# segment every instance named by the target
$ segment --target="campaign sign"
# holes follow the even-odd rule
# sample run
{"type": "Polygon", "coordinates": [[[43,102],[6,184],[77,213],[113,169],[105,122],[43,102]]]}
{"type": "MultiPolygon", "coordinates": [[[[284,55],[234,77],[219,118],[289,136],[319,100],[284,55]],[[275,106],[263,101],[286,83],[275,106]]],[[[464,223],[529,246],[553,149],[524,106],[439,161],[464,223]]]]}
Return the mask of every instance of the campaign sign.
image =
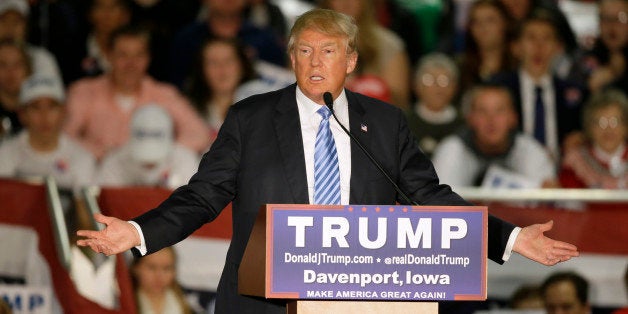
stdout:
{"type": "Polygon", "coordinates": [[[21,285],[8,285],[0,284],[0,299],[4,300],[9,306],[14,314],[28,313],[31,314],[47,314],[52,312],[51,301],[51,291],[50,287],[21,285]]]}
{"type": "Polygon", "coordinates": [[[299,299],[438,300],[486,300],[487,207],[401,206],[352,205],[344,206],[268,205],[266,215],[266,251],[267,297],[299,299]]]}

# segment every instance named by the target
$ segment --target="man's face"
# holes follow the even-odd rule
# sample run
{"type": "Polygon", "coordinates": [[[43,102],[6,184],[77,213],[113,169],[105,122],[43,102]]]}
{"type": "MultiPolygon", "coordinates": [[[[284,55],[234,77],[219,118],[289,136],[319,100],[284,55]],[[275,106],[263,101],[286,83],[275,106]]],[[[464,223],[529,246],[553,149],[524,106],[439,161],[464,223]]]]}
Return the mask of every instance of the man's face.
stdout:
{"type": "Polygon", "coordinates": [[[297,38],[293,49],[290,53],[291,63],[297,79],[297,84],[306,96],[319,104],[323,105],[324,103],[322,96],[324,92],[331,92],[334,98],[341,93],[344,86],[346,76],[354,70],[357,60],[357,53],[347,54],[347,39],[344,37],[327,35],[311,30],[304,30],[297,38]]]}
{"type": "Polygon", "coordinates": [[[571,282],[565,281],[558,282],[548,287],[544,296],[547,314],[589,314],[589,308],[588,304],[583,304],[578,300],[575,287],[571,282]]]}
{"type": "Polygon", "coordinates": [[[41,97],[33,101],[26,106],[21,113],[21,118],[24,124],[27,126],[30,136],[34,136],[42,138],[56,138],[61,131],[64,115],[65,107],[49,97],[41,97]]]}
{"type": "Polygon", "coordinates": [[[525,25],[518,43],[518,49],[522,64],[522,66],[531,76],[536,77],[549,73],[552,61],[555,56],[560,50],[561,46],[558,40],[557,36],[553,27],[547,23],[538,21],[533,21],[525,25]]]}
{"type": "Polygon", "coordinates": [[[467,117],[470,128],[474,131],[478,145],[486,147],[501,147],[507,144],[509,132],[516,126],[516,117],[509,99],[505,91],[493,89],[487,89],[479,92],[475,100],[467,117]]]}
{"type": "Polygon", "coordinates": [[[114,80],[116,84],[128,86],[134,86],[138,84],[146,74],[150,59],[146,39],[134,36],[122,36],[117,39],[113,46],[110,54],[111,72],[114,80]]]}
{"type": "Polygon", "coordinates": [[[614,0],[610,1],[603,1],[600,6],[600,36],[605,45],[612,51],[617,51],[628,45],[628,2],[621,0],[614,0]]]}
{"type": "Polygon", "coordinates": [[[28,77],[28,70],[25,58],[16,47],[9,46],[0,47],[0,90],[1,90],[7,93],[16,95],[19,94],[22,82],[28,77]]]}

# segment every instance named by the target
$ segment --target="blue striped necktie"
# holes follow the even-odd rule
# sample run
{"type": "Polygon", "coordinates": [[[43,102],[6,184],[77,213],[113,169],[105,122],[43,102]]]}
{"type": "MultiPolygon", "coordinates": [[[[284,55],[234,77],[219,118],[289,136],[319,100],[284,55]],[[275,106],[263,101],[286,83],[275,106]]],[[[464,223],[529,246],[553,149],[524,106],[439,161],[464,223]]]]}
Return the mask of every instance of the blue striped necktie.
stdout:
{"type": "Polygon", "coordinates": [[[329,119],[331,112],[326,106],[322,106],[317,112],[322,118],[317,134],[315,146],[314,161],[314,204],[340,204],[341,199],[340,188],[340,179],[338,161],[338,156],[333,136],[329,124],[329,119]]]}

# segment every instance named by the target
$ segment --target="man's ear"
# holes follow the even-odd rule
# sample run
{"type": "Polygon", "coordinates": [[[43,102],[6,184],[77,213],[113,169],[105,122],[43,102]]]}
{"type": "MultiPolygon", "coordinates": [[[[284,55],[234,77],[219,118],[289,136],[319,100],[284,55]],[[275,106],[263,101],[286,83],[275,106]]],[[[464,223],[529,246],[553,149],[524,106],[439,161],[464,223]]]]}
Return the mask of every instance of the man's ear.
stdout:
{"type": "Polygon", "coordinates": [[[292,68],[293,72],[294,71],[296,67],[295,66],[295,59],[294,54],[295,53],[291,52],[289,53],[290,63],[290,64],[292,68]]]}
{"type": "Polygon", "coordinates": [[[352,73],[355,69],[357,65],[358,54],[357,52],[353,52],[347,56],[347,69],[346,73],[348,74],[352,73]]]}

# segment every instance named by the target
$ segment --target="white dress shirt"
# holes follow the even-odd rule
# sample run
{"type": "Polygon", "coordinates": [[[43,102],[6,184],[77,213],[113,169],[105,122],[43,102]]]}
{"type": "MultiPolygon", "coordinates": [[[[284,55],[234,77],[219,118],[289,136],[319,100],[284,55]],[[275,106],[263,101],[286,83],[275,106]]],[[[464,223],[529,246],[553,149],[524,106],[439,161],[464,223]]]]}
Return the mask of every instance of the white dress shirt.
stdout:
{"type": "Polygon", "coordinates": [[[546,141],[545,145],[550,152],[554,160],[558,160],[560,150],[559,149],[557,125],[555,89],[553,85],[552,78],[549,74],[544,75],[536,82],[526,71],[519,70],[521,96],[523,129],[526,134],[534,136],[535,120],[535,87],[538,86],[542,88],[543,92],[543,98],[545,113],[545,137],[546,141]]]}
{"type": "MultiPolygon", "coordinates": [[[[322,117],[316,112],[322,107],[305,96],[301,90],[297,87],[296,92],[296,96],[301,128],[306,168],[309,199],[309,203],[313,205],[314,185],[314,156],[316,137],[322,117]]],[[[330,127],[335,143],[338,156],[338,160],[340,175],[341,197],[341,204],[346,205],[349,203],[351,168],[351,148],[349,136],[343,131],[334,118],[330,116],[330,127]]],[[[349,130],[348,103],[344,90],[335,101],[333,107],[338,120],[349,130]]]]}

